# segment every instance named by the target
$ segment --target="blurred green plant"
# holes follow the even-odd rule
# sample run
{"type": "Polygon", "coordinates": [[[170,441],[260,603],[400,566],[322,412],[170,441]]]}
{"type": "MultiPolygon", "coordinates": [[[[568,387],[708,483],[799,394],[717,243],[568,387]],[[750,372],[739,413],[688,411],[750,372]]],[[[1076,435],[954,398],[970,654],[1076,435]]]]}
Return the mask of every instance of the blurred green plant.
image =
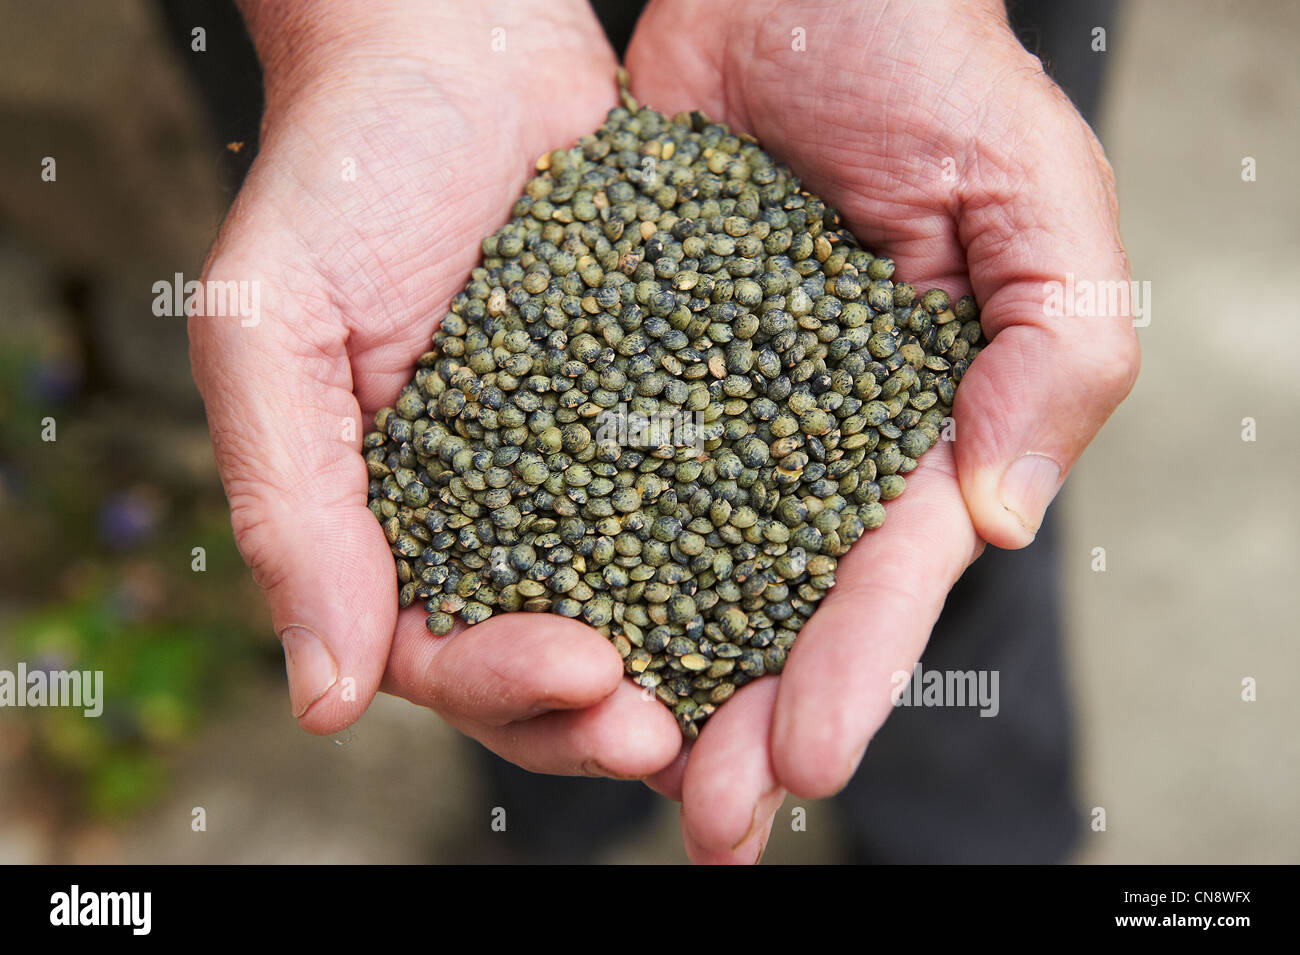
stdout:
{"type": "Polygon", "coordinates": [[[209,461],[178,453],[178,447],[205,448],[204,422],[138,395],[82,394],[75,360],[76,348],[57,328],[29,327],[24,337],[0,331],[0,559],[0,668],[12,669],[20,660],[32,668],[103,671],[103,715],[88,718],[80,708],[0,709],[0,721],[24,719],[32,743],[31,756],[72,798],[61,801],[103,817],[120,817],[146,806],[167,788],[169,758],[213,716],[225,690],[254,667],[280,661],[260,599],[233,545],[221,489],[209,461]],[[43,422],[55,419],[57,439],[42,441],[43,422]]]}
{"type": "Polygon", "coordinates": [[[112,605],[111,596],[33,612],[13,622],[10,650],[30,668],[97,670],[104,674],[102,715],[88,718],[80,708],[46,708],[22,713],[30,721],[39,754],[53,770],[84,786],[85,805],[97,814],[114,816],[139,808],[158,792],[165,778],[159,756],[194,732],[209,706],[222,636],[205,627],[123,620],[112,605]]]}

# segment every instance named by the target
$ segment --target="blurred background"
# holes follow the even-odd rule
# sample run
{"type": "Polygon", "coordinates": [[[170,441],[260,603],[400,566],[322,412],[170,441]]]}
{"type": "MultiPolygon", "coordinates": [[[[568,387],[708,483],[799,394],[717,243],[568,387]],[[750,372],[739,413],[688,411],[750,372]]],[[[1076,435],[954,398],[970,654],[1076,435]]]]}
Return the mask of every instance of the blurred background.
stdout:
{"type": "MultiPolygon", "coordinates": [[[[486,830],[489,808],[468,747],[426,710],[382,696],[353,728],[331,739],[304,735],[289,716],[282,657],[258,593],[234,548],[198,395],[189,376],[183,320],[153,316],[153,282],[179,272],[195,276],[256,143],[234,137],[257,126],[257,78],[207,91],[185,63],[193,26],[210,26],[206,44],[248,42],[205,21],[204,5],[137,1],[42,3],[0,0],[0,666],[102,669],[111,675],[103,717],[85,720],[78,710],[0,710],[0,862],[418,862],[492,857],[465,847],[464,833],[486,830]],[[222,95],[236,103],[228,129],[209,110],[222,95]],[[41,180],[44,157],[56,157],[57,180],[41,180]],[[206,810],[207,832],[191,828],[195,807],[206,810]],[[57,441],[42,441],[45,418],[56,420],[57,441]],[[194,548],[202,547],[207,569],[193,570],[194,548]]],[[[1300,463],[1300,185],[1299,4],[1261,0],[1146,0],[1120,4],[1103,53],[1086,30],[1063,41],[1059,57],[1107,57],[1097,127],[1117,174],[1124,232],[1135,280],[1151,282],[1151,324],[1141,330],[1145,364],[1137,386],[1074,472],[1060,499],[1068,653],[1079,735],[1078,800],[1088,817],[1074,858],[1084,862],[1300,862],[1300,514],[1295,495],[1300,463]],[[1087,828],[1094,806],[1105,809],[1105,831],[1087,828]],[[1256,700],[1242,701],[1244,679],[1255,680],[1256,700]]],[[[836,820],[824,805],[809,804],[806,832],[776,826],[766,860],[836,861],[836,820]]],[[[650,826],[602,851],[604,861],[683,862],[674,804],[661,800],[650,826]]]]}

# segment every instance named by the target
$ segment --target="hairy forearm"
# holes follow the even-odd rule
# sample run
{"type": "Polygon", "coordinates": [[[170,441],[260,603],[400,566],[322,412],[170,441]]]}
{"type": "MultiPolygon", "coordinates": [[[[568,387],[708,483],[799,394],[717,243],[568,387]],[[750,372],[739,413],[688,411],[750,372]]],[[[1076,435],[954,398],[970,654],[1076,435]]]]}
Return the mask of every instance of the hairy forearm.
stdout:
{"type": "Polygon", "coordinates": [[[353,72],[372,74],[380,70],[404,69],[432,77],[455,77],[457,69],[467,69],[498,53],[503,82],[527,75],[529,59],[540,50],[549,54],[588,53],[604,44],[604,37],[587,0],[326,0],[236,0],[262,63],[269,105],[291,98],[306,86],[353,72]]]}

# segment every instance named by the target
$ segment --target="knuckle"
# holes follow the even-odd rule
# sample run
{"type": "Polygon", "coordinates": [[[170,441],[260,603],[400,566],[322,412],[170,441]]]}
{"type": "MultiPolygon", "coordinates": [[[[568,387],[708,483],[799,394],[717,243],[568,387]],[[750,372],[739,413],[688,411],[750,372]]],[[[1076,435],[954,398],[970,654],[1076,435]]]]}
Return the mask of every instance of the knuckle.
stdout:
{"type": "Polygon", "coordinates": [[[1109,403],[1116,405],[1124,399],[1133,388],[1140,370],[1141,356],[1136,334],[1129,329],[1107,341],[1094,355],[1091,364],[1091,377],[1097,392],[1109,403]]]}
{"type": "Polygon", "coordinates": [[[269,593],[283,584],[286,578],[285,562],[280,559],[280,539],[269,516],[271,510],[260,495],[249,493],[232,493],[230,497],[231,525],[236,544],[241,556],[252,572],[255,581],[264,593],[269,593]]]}

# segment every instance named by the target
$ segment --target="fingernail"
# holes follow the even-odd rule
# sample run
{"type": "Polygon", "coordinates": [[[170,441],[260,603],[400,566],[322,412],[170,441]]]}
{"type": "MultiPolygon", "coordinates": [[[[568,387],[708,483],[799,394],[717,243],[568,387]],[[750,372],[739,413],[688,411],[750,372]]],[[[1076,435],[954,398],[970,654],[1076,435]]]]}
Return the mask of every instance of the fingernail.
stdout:
{"type": "Polygon", "coordinates": [[[285,654],[291,704],[295,718],[300,718],[331,689],[338,679],[338,666],[333,656],[318,635],[308,628],[300,626],[290,626],[279,635],[285,654]]]}
{"type": "Polygon", "coordinates": [[[763,801],[761,799],[754,804],[751,815],[751,821],[743,836],[735,843],[730,847],[731,851],[735,852],[751,837],[758,823],[759,804],[763,801]]]}
{"type": "Polygon", "coordinates": [[[1028,452],[1012,463],[1003,476],[1000,487],[1001,503],[1031,535],[1036,534],[1042,522],[1045,511],[1055,496],[1059,488],[1061,470],[1059,465],[1049,457],[1036,452],[1028,452]]]}
{"type": "Polygon", "coordinates": [[[625,781],[631,781],[640,779],[643,777],[618,774],[609,770],[599,762],[593,759],[588,759],[583,762],[582,767],[585,774],[594,777],[601,777],[625,781]]]}
{"type": "Polygon", "coordinates": [[[744,835],[730,847],[734,853],[749,840],[760,826],[764,824],[767,814],[764,810],[764,804],[782,791],[779,786],[765,792],[755,802],[751,814],[751,821],[744,835]]]}

